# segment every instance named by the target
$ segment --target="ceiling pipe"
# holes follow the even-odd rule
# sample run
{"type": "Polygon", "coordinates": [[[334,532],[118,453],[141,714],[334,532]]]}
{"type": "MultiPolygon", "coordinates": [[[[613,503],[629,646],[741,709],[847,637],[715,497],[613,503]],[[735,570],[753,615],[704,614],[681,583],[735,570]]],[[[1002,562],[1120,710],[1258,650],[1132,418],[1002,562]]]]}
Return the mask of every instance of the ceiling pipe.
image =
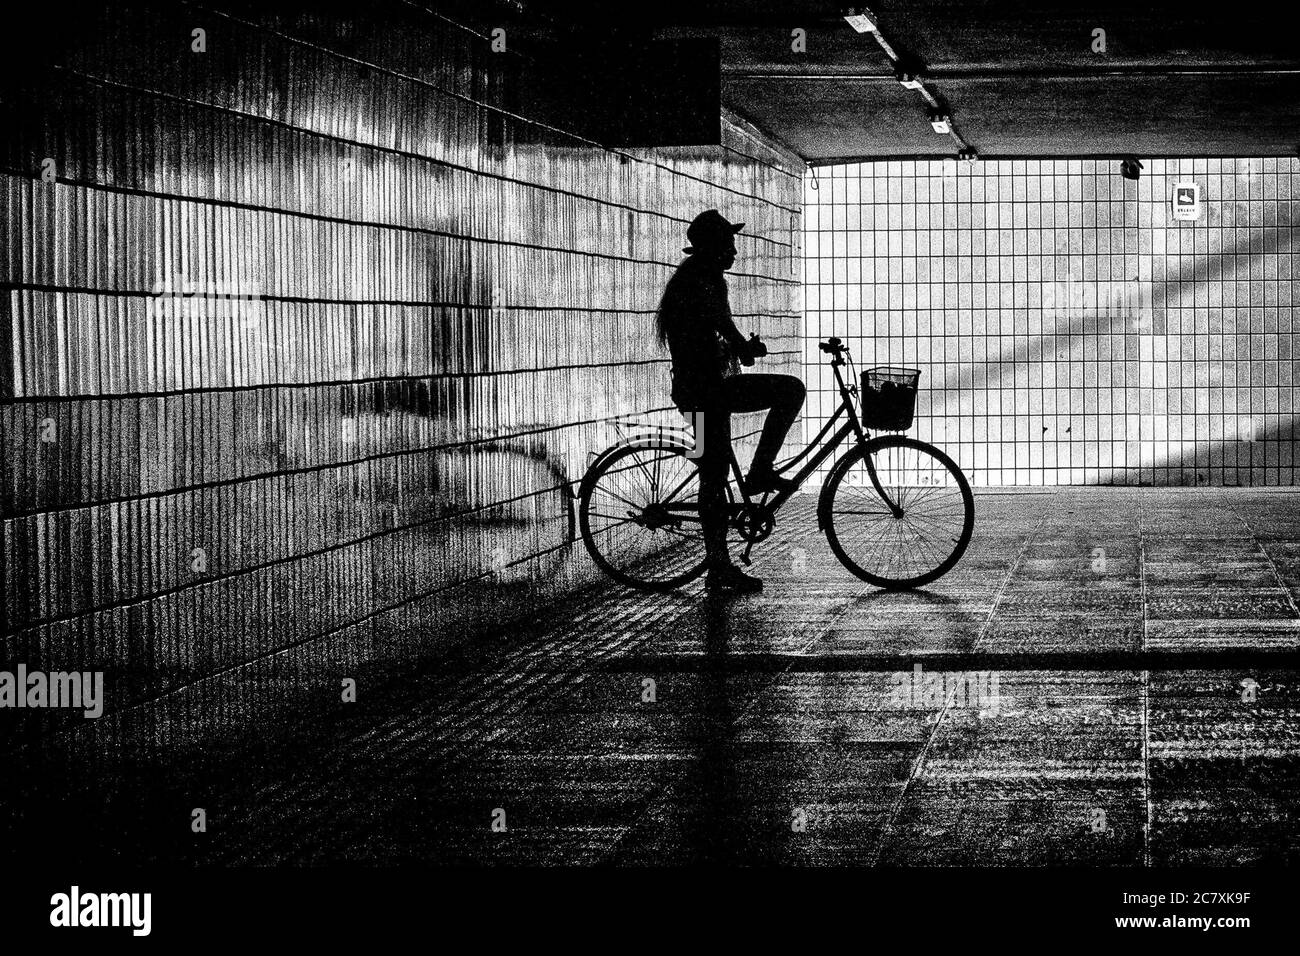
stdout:
{"type": "MultiPolygon", "coordinates": [[[[948,135],[956,144],[959,156],[972,161],[976,154],[974,148],[961,136],[952,120],[950,111],[942,101],[926,87],[917,64],[906,63],[883,35],[878,17],[866,6],[846,8],[843,13],[844,20],[859,34],[870,34],[890,61],[894,71],[886,77],[900,83],[906,89],[916,92],[927,106],[927,117],[935,132],[948,135]]],[[[724,75],[731,77],[735,75],[724,71],[724,75]]]]}

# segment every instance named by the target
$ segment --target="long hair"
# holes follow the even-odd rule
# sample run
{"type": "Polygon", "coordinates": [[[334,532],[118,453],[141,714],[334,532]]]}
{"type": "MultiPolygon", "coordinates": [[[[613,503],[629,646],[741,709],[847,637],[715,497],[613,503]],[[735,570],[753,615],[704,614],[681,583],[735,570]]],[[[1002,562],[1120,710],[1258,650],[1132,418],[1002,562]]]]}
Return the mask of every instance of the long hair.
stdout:
{"type": "Polygon", "coordinates": [[[680,287],[687,267],[693,260],[689,258],[680,264],[666,285],[656,312],[656,338],[662,347],[668,347],[670,332],[674,331],[683,318],[680,287]]]}

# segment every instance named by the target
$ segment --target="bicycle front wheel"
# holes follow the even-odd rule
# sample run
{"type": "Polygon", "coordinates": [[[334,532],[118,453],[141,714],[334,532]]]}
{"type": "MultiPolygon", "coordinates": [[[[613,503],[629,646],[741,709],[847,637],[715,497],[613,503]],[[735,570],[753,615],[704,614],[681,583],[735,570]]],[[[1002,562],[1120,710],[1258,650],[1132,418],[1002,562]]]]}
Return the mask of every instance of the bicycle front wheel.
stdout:
{"type": "Polygon", "coordinates": [[[844,455],[831,471],[823,491],[820,517],[832,551],[851,573],[878,587],[891,590],[915,588],[938,579],[959,561],[970,540],[974,522],[974,501],[968,482],[959,468],[944,452],[924,442],[897,434],[873,439],[844,455]]]}

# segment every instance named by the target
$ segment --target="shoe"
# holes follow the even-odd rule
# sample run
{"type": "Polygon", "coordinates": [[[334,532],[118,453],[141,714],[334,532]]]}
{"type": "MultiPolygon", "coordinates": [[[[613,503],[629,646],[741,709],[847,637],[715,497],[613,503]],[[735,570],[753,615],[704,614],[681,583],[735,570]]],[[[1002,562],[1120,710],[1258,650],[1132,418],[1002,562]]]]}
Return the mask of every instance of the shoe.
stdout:
{"type": "Polygon", "coordinates": [[[708,571],[705,587],[709,590],[729,590],[747,593],[761,591],[763,587],[762,579],[744,573],[738,568],[732,565],[708,571]]]}
{"type": "Polygon", "coordinates": [[[775,492],[790,492],[796,490],[799,486],[797,482],[792,479],[781,476],[771,469],[751,471],[745,480],[745,490],[748,494],[753,495],[775,492]]]}

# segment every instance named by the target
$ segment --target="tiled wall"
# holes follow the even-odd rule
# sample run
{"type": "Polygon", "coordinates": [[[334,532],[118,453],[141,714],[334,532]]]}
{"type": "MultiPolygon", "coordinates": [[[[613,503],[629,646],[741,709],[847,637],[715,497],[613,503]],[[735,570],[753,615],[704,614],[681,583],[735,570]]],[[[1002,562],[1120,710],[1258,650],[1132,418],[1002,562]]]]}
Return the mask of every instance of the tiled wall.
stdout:
{"type": "Polygon", "coordinates": [[[1290,485],[1296,482],[1296,351],[1293,296],[1300,269],[1292,229],[1300,226],[1300,160],[1270,159],[1148,160],[1138,182],[1122,179],[1117,161],[882,162],[821,168],[805,178],[805,296],[810,414],[833,408],[830,377],[818,363],[817,340],[833,333],[847,339],[863,365],[895,363],[922,369],[921,393],[914,433],[948,449],[978,485],[1032,485],[1073,483],[1290,485]],[[1199,184],[1203,211],[1199,221],[1174,221],[1169,203],[1175,182],[1199,184]]]}
{"type": "MultiPolygon", "coordinates": [[[[650,331],[659,292],[681,257],[686,222],[704,207],[748,223],[730,290],[739,322],[771,341],[777,369],[797,370],[801,165],[733,118],[725,118],[722,147],[612,152],[515,114],[517,59],[491,51],[482,31],[404,3],[359,6],[351,19],[172,4],[107,10],[81,26],[60,64],[20,74],[2,91],[4,242],[0,268],[0,387],[3,391],[4,666],[107,671],[109,714],[94,726],[103,741],[198,740],[239,728],[281,704],[337,706],[341,678],[363,674],[368,663],[410,661],[529,614],[597,573],[573,536],[572,488],[595,452],[619,438],[610,416],[678,421],[669,409],[667,361],[650,331]]],[[[556,76],[554,96],[580,96],[556,76]]]]}

